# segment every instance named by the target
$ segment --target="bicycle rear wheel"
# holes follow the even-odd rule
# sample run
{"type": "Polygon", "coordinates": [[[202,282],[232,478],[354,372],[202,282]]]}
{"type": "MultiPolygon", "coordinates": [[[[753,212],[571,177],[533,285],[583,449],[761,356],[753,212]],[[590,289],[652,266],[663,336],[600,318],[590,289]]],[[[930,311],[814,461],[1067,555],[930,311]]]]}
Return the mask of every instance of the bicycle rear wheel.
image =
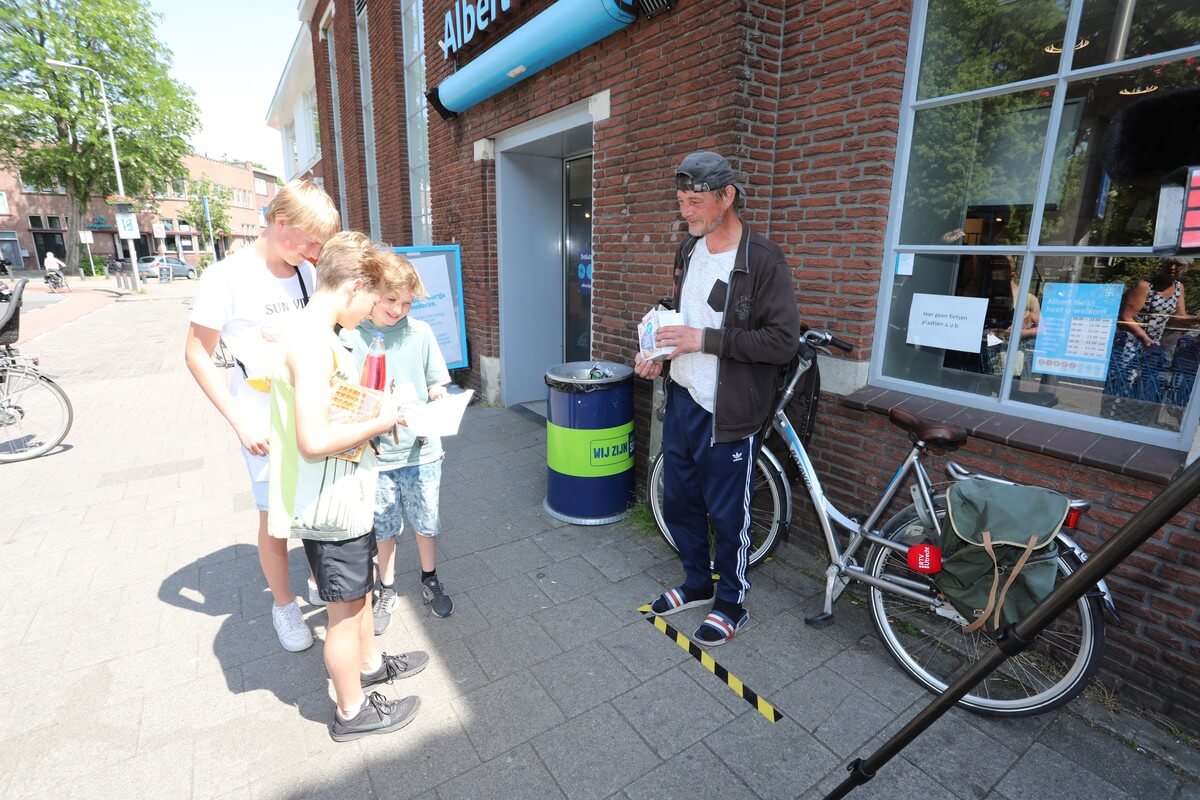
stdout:
{"type": "Polygon", "coordinates": [[[73,410],[67,397],[60,387],[51,380],[31,369],[15,368],[0,372],[0,463],[19,461],[36,457],[50,451],[61,443],[69,431],[73,421],[73,410]]]}
{"type": "MultiPolygon", "coordinates": [[[[785,479],[768,459],[760,453],[755,462],[754,481],[751,492],[750,546],[747,561],[748,567],[754,567],[769,557],[778,546],[783,531],[786,503],[786,488],[785,479]]],[[[650,477],[649,503],[660,533],[669,545],[678,553],[678,547],[670,534],[665,519],[663,505],[663,483],[665,472],[665,460],[661,455],[656,458],[650,477]]]]}
{"type": "MultiPolygon", "coordinates": [[[[1104,642],[1104,619],[1098,601],[1085,595],[1045,629],[1028,649],[1004,662],[958,703],[968,710],[987,715],[1019,717],[1047,712],[1070,701],[1087,686],[1101,662],[1104,642]]],[[[963,620],[948,602],[941,608],[873,587],[869,589],[869,602],[875,626],[889,652],[906,672],[936,695],[940,693],[995,645],[992,639],[981,631],[963,634],[963,620]]],[[[926,576],[909,569],[904,554],[876,545],[868,555],[865,569],[873,578],[895,577],[930,585],[932,594],[937,592],[926,576]]],[[[898,514],[883,531],[886,538],[910,544],[933,541],[930,532],[911,507],[898,514]]],[[[1066,553],[1058,558],[1058,585],[1081,566],[1075,556],[1066,553]]],[[[948,524],[944,509],[938,509],[940,525],[948,524]]]]}

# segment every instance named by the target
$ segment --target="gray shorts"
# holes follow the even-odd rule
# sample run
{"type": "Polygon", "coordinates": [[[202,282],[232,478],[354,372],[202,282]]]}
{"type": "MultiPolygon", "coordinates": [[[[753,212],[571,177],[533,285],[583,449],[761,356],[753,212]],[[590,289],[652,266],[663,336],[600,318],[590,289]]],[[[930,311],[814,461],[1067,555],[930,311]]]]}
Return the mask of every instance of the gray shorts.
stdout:
{"type": "Polygon", "coordinates": [[[417,534],[433,537],[439,533],[439,516],[438,512],[441,476],[441,460],[432,463],[409,466],[380,472],[376,493],[375,530],[377,539],[398,538],[403,531],[406,518],[417,534]]]}

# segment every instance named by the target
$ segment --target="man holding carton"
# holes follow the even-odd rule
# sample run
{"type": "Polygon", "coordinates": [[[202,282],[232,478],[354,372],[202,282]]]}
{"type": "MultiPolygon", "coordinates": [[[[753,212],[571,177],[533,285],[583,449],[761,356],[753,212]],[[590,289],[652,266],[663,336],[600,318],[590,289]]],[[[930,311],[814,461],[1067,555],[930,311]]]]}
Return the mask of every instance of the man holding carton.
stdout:
{"type": "Polygon", "coordinates": [[[750,229],[737,213],[745,194],[728,161],[716,153],[700,151],[686,156],[676,173],[676,196],[689,232],[677,250],[674,265],[673,307],[683,315],[683,324],[662,326],[655,336],[655,347],[671,349],[663,362],[640,351],[635,359],[635,374],[652,381],[669,365],[666,412],[663,431],[664,513],[671,536],[677,544],[685,573],[683,584],[662,594],[651,606],[655,614],[665,615],[712,602],[713,608],[693,636],[701,645],[716,646],[729,641],[750,619],[743,606],[750,584],[746,576],[754,460],[778,389],[779,369],[796,355],[801,331],[791,271],[779,247],[750,229]],[[708,519],[716,531],[715,552],[709,556],[708,519]],[[714,570],[720,575],[715,588],[711,577],[714,570]]]}

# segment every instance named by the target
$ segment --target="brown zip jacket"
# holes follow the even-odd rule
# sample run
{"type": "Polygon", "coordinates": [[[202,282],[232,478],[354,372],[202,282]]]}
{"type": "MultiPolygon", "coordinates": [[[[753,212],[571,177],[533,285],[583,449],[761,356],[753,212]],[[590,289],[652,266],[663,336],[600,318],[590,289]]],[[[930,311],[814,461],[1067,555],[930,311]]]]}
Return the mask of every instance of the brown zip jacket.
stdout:
{"type": "MultiPolygon", "coordinates": [[[[712,442],[736,441],[759,432],[765,425],[775,402],[781,370],[798,353],[801,331],[792,273],[779,247],[754,231],[743,221],[743,229],[726,293],[723,326],[703,330],[701,352],[719,356],[712,442]]],[[[698,238],[688,235],[681,243],[675,256],[673,298],[674,308],[678,309],[690,258],[698,238]]]]}

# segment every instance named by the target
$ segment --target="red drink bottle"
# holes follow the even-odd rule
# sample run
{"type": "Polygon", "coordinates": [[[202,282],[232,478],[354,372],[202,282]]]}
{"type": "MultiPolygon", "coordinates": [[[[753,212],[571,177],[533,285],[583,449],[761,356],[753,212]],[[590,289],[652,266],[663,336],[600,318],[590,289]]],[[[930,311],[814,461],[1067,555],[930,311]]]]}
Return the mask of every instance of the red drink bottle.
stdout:
{"type": "Polygon", "coordinates": [[[360,380],[360,384],[365,387],[380,391],[384,390],[386,386],[386,368],[384,343],[382,334],[377,332],[374,335],[370,344],[360,380]]]}

